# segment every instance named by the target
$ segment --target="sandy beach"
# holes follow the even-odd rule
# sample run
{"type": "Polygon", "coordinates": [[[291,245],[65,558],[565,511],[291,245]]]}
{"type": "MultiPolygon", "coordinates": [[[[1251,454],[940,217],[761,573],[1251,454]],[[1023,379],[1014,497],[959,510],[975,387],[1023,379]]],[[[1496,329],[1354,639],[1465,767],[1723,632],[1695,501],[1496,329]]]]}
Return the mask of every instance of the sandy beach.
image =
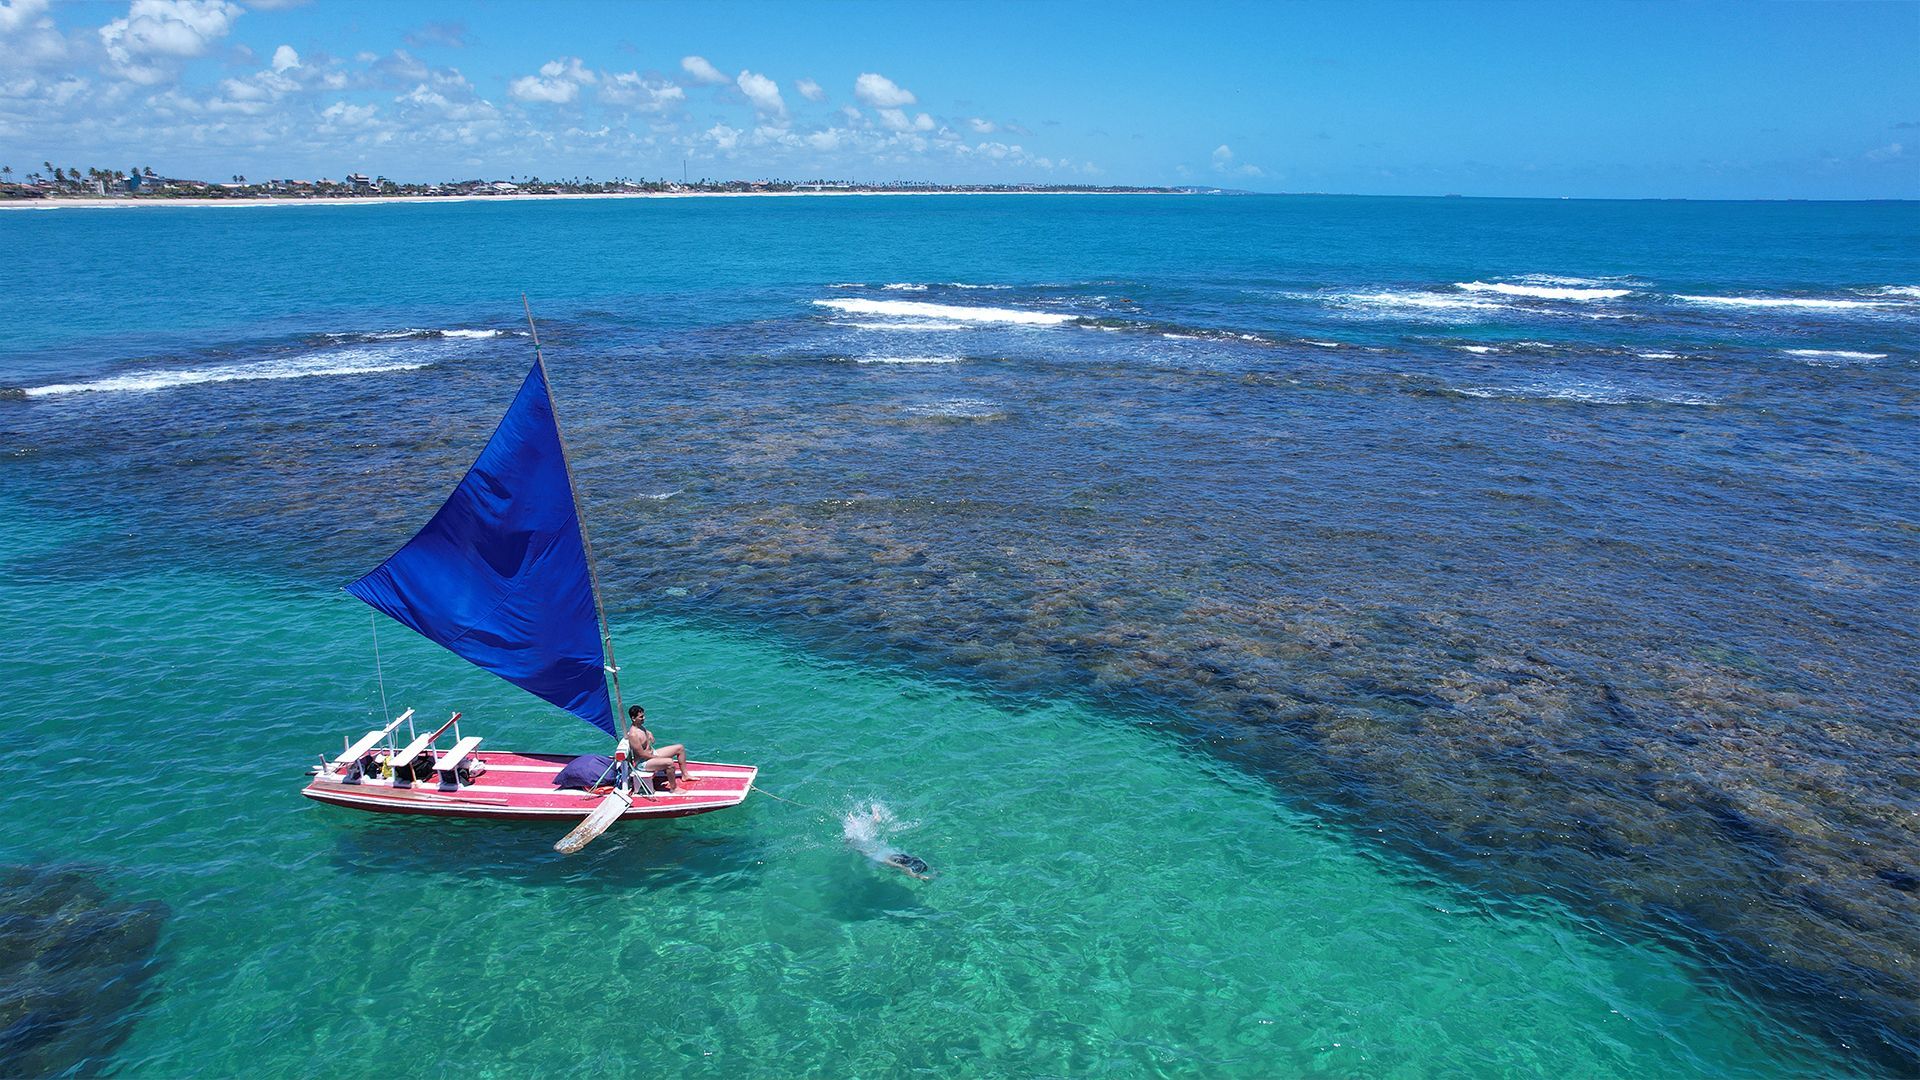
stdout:
{"type": "Polygon", "coordinates": [[[86,197],[0,201],[0,210],[120,209],[152,207],[242,207],[357,206],[465,202],[520,202],[531,201],[720,198],[757,198],[963,195],[968,196],[1150,195],[1190,195],[1203,193],[1188,191],[936,191],[908,190],[888,191],[862,190],[854,191],[677,192],[545,193],[478,195],[305,198],[296,197],[206,198],[86,197]]]}

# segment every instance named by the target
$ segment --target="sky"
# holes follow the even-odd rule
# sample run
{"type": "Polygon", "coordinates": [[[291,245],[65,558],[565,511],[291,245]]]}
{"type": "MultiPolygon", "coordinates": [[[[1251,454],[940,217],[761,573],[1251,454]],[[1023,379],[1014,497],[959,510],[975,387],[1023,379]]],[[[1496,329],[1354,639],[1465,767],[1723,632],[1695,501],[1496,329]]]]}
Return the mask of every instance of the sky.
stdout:
{"type": "Polygon", "coordinates": [[[1719,4],[1587,3],[898,3],[374,2],[370,0],[0,0],[0,160],[18,176],[53,165],[131,169],[209,180],[337,177],[356,171],[407,181],[516,177],[915,180],[1220,186],[1258,191],[1561,197],[1920,198],[1920,2],[1719,4]]]}

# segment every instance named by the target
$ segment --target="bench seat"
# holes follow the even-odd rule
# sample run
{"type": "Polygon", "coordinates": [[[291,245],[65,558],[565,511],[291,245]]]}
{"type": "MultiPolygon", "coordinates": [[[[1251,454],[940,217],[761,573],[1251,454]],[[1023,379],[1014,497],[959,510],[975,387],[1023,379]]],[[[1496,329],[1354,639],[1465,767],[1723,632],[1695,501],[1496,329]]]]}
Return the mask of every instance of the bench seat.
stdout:
{"type": "Polygon", "coordinates": [[[413,714],[414,710],[408,709],[400,716],[391,721],[384,729],[371,731],[367,733],[358,741],[344,750],[342,754],[334,759],[332,763],[335,769],[346,768],[388,736],[401,724],[408,720],[413,714]]]}

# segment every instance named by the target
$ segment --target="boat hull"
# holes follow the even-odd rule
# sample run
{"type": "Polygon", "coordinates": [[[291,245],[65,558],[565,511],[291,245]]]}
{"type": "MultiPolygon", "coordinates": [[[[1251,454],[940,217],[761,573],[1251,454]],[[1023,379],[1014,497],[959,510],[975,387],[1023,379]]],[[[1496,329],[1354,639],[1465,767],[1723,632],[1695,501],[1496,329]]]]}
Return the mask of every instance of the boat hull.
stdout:
{"type": "MultiPolygon", "coordinates": [[[[471,755],[487,767],[471,784],[445,790],[437,778],[407,784],[368,777],[355,784],[342,783],[339,775],[319,774],[301,791],[304,796],[329,805],[377,813],[500,820],[563,821],[583,819],[601,803],[607,793],[555,788],[552,783],[559,770],[572,760],[572,755],[524,754],[486,750],[471,755]]],[[[618,820],[685,817],[729,808],[744,801],[757,775],[756,767],[722,763],[688,762],[690,781],[674,792],[636,795],[632,805],[618,820]]]]}

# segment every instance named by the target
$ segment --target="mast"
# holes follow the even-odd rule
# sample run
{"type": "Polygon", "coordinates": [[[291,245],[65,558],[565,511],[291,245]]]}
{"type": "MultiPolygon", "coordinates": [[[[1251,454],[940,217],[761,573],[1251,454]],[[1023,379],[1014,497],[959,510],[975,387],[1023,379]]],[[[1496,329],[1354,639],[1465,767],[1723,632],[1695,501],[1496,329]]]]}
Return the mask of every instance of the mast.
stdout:
{"type": "Polygon", "coordinates": [[[553,413],[556,438],[559,444],[587,565],[590,586],[599,623],[606,662],[605,667],[611,686],[615,714],[614,723],[617,732],[625,715],[609,624],[606,617],[578,486],[573,473],[552,390],[550,376],[545,366],[537,331],[526,295],[523,291],[523,304],[536,353],[536,362],[540,369],[547,393],[550,409],[553,413]]]}

